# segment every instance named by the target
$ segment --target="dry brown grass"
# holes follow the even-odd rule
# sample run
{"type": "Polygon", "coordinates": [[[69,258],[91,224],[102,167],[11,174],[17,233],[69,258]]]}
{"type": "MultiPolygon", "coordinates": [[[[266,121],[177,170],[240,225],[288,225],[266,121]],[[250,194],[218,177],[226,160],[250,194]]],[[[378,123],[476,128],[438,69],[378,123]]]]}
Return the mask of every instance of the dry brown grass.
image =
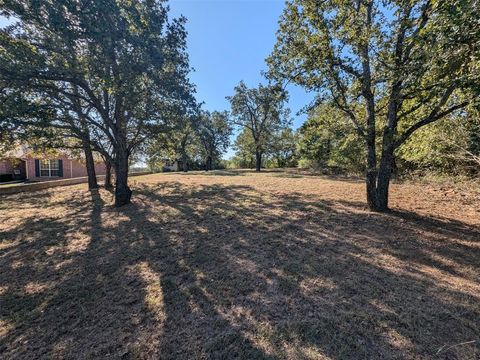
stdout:
{"type": "Polygon", "coordinates": [[[224,171],[213,174],[198,173],[153,175],[134,178],[134,203],[119,210],[112,207],[110,192],[91,193],[82,185],[0,197],[0,359],[89,358],[194,359],[198,358],[345,359],[480,359],[480,203],[478,191],[457,192],[432,186],[396,185],[392,188],[392,213],[378,215],[365,210],[363,183],[350,179],[335,179],[290,172],[253,173],[224,171]]]}

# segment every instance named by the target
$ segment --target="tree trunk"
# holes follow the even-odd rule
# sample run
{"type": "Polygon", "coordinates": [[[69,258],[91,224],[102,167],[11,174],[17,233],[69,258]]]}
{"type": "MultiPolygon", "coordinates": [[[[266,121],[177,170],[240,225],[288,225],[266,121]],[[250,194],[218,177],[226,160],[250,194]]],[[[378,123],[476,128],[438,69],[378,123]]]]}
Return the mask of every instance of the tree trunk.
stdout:
{"type": "Polygon", "coordinates": [[[210,155],[207,157],[206,168],[207,171],[212,170],[212,156],[210,155]]]}
{"type": "MultiPolygon", "coordinates": [[[[365,43],[359,47],[362,69],[362,94],[365,100],[366,110],[366,121],[367,125],[366,134],[367,156],[366,187],[367,199],[368,207],[373,211],[379,211],[378,206],[377,188],[376,184],[377,178],[376,138],[375,97],[372,88],[372,82],[369,43],[365,43]]],[[[373,2],[368,2],[366,6],[367,8],[365,25],[368,30],[371,28],[372,20],[373,2]]]]}
{"type": "Polygon", "coordinates": [[[376,211],[384,212],[388,210],[388,205],[389,187],[392,171],[392,167],[394,159],[394,139],[397,120],[396,115],[396,103],[397,99],[394,97],[390,100],[390,104],[388,114],[388,122],[383,131],[382,147],[382,151],[377,178],[377,206],[376,211]]]}
{"type": "Polygon", "coordinates": [[[277,167],[280,168],[284,168],[286,164],[286,163],[281,157],[277,157],[276,161],[277,163],[277,167]]]}
{"type": "Polygon", "coordinates": [[[188,167],[187,158],[186,154],[183,154],[182,157],[183,172],[188,172],[188,167]]]}
{"type": "Polygon", "coordinates": [[[366,141],[367,145],[367,160],[366,181],[367,203],[370,210],[375,211],[379,211],[378,207],[377,188],[377,164],[376,145],[375,122],[375,117],[373,99],[370,99],[370,101],[367,101],[367,137],[366,141]]]}
{"type": "Polygon", "coordinates": [[[130,203],[132,192],[128,185],[128,166],[129,168],[128,159],[128,155],[126,150],[122,151],[117,152],[115,167],[116,182],[115,193],[115,206],[120,207],[130,203]]]}
{"type": "Polygon", "coordinates": [[[392,171],[392,166],[394,158],[393,151],[393,143],[384,145],[378,171],[371,164],[368,165],[367,174],[367,200],[370,210],[378,212],[384,212],[388,210],[389,187],[392,171]]]}
{"type": "Polygon", "coordinates": [[[261,166],[262,154],[259,150],[257,150],[255,155],[256,163],[256,170],[258,173],[261,169],[261,166]]]}
{"type": "Polygon", "coordinates": [[[90,143],[88,139],[83,139],[82,141],[82,145],[84,152],[86,163],[86,167],[88,179],[88,186],[89,190],[95,189],[99,187],[98,186],[95,170],[95,165],[91,148],[90,143]]]}
{"type": "Polygon", "coordinates": [[[388,210],[388,197],[389,187],[391,175],[391,170],[392,158],[382,158],[380,168],[378,173],[377,188],[377,204],[376,211],[383,212],[388,210]]]}
{"type": "Polygon", "coordinates": [[[366,184],[367,202],[369,209],[373,211],[377,211],[377,207],[378,199],[377,201],[376,182],[377,178],[376,163],[375,158],[373,153],[372,155],[372,150],[369,149],[367,155],[367,165],[366,180],[366,184]]]}
{"type": "Polygon", "coordinates": [[[112,182],[111,179],[111,170],[112,166],[109,160],[105,160],[106,173],[105,176],[105,185],[104,185],[106,189],[110,189],[113,188],[112,182]]]}
{"type": "Polygon", "coordinates": [[[376,133],[375,102],[374,95],[371,89],[370,66],[368,56],[368,48],[362,50],[364,51],[362,64],[365,77],[362,85],[363,89],[362,91],[365,99],[367,118],[366,117],[367,126],[366,137],[367,153],[366,190],[367,194],[367,201],[369,209],[373,211],[379,211],[378,206],[377,188],[376,184],[377,180],[377,165],[376,142],[376,133]]]}
{"type": "Polygon", "coordinates": [[[387,114],[387,123],[383,129],[382,146],[382,152],[377,177],[376,194],[377,192],[377,202],[376,211],[383,212],[388,210],[389,186],[392,173],[392,168],[394,161],[395,138],[397,123],[397,113],[400,101],[400,92],[401,82],[397,82],[393,84],[389,100],[389,104],[387,114]]]}

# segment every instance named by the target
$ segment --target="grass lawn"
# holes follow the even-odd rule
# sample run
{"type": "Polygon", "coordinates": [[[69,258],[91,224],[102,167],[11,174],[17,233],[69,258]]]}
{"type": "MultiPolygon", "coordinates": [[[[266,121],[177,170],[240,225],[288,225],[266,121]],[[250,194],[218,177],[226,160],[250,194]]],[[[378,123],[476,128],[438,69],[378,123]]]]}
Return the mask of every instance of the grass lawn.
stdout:
{"type": "Polygon", "coordinates": [[[392,213],[374,214],[366,210],[363,182],[352,179],[337,179],[290,172],[268,172],[262,173],[222,171],[213,173],[159,174],[131,178],[134,191],[133,203],[119,210],[112,206],[112,195],[104,190],[90,194],[85,184],[0,197],[0,359],[40,359],[44,358],[183,359],[232,358],[256,359],[480,359],[480,198],[478,190],[453,190],[431,185],[392,185],[391,194],[392,213]]]}

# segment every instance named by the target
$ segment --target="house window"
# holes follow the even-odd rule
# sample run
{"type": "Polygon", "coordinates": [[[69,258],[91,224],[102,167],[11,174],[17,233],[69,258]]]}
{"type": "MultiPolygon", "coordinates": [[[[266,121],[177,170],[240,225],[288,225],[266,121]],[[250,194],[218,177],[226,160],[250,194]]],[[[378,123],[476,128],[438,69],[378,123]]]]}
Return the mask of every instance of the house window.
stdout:
{"type": "Polygon", "coordinates": [[[41,160],[40,163],[40,176],[51,177],[56,177],[60,176],[60,170],[59,161],[57,160],[41,160]]]}

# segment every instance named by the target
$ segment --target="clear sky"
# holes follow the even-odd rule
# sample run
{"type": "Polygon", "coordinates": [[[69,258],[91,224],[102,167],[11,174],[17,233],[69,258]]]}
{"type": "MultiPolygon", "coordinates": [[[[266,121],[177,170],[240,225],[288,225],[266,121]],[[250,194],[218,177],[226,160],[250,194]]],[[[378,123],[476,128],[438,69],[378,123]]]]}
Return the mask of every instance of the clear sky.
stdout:
{"type": "MultiPolygon", "coordinates": [[[[197,101],[205,102],[204,109],[211,110],[229,110],[230,106],[225,97],[233,94],[233,88],[243,79],[248,86],[252,87],[263,81],[261,71],[267,70],[265,59],[271,52],[275,43],[278,20],[284,7],[284,0],[170,0],[171,16],[176,17],[183,15],[187,18],[188,44],[188,50],[191,66],[195,69],[190,78],[197,88],[197,101]]],[[[311,101],[313,95],[305,93],[302,89],[292,86],[288,88],[290,95],[289,106],[293,120],[293,127],[296,128],[302,124],[306,117],[305,115],[296,116],[297,112],[311,101]]],[[[229,158],[233,153],[231,148],[224,157],[229,158]]],[[[0,19],[0,26],[5,25],[5,19],[0,19]]]]}

